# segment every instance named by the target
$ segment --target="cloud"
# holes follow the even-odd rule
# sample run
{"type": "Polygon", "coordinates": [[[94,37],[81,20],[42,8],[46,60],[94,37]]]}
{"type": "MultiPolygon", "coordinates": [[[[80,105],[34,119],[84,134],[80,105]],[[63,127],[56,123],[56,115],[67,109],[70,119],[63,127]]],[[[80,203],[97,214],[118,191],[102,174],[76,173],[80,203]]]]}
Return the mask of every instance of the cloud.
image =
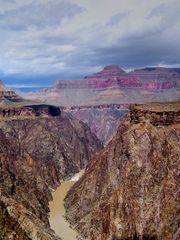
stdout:
{"type": "Polygon", "coordinates": [[[4,12],[0,11],[0,39],[1,43],[0,54],[0,71],[3,75],[22,74],[24,78],[30,79],[32,77],[40,75],[52,77],[52,82],[54,77],[63,78],[78,78],[98,70],[106,65],[113,63],[118,64],[127,69],[144,66],[164,65],[169,66],[180,66],[180,35],[179,31],[180,27],[180,2],[177,0],[153,0],[149,1],[139,0],[101,0],[97,1],[77,0],[71,0],[67,1],[59,0],[17,0],[5,5],[1,4],[4,12]]]}
{"type": "Polygon", "coordinates": [[[6,11],[5,12],[0,14],[0,27],[3,28],[8,28],[15,31],[20,30],[24,30],[31,27],[35,27],[39,29],[43,27],[58,25],[62,22],[64,18],[73,18],[76,14],[81,12],[83,9],[77,5],[63,0],[50,0],[52,1],[47,1],[43,2],[33,1],[29,3],[14,9],[6,11]]]}
{"type": "Polygon", "coordinates": [[[110,22],[109,20],[108,25],[113,26],[114,25],[118,25],[120,21],[127,17],[128,16],[130,12],[122,12],[124,13],[121,12],[119,13],[118,13],[111,17],[110,22]]]}
{"type": "Polygon", "coordinates": [[[28,88],[26,89],[31,88],[29,89],[34,88],[46,88],[50,87],[50,85],[46,85],[32,84],[7,84],[6,86],[9,88],[13,89],[17,89],[28,88]]]}
{"type": "MultiPolygon", "coordinates": [[[[6,0],[6,3],[15,3],[15,0],[6,0]]],[[[0,0],[0,3],[4,3],[4,0],[0,0]]]]}

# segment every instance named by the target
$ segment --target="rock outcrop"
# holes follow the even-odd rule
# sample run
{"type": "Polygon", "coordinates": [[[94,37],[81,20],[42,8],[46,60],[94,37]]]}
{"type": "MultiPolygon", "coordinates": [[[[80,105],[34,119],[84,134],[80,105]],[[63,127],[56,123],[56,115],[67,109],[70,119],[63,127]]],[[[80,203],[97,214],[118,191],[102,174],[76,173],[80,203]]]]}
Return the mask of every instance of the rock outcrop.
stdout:
{"type": "Polygon", "coordinates": [[[139,105],[131,106],[131,111],[118,130],[117,134],[109,144],[91,162],[88,166],[83,176],[73,187],[69,192],[66,198],[67,217],[70,222],[82,234],[82,239],[95,240],[161,240],[178,240],[180,236],[179,223],[180,223],[179,214],[180,209],[179,182],[180,138],[180,103],[175,103],[167,104],[157,104],[139,105]]]}
{"type": "Polygon", "coordinates": [[[9,99],[8,105],[3,103],[3,108],[0,108],[0,203],[0,239],[5,240],[20,240],[54,240],[59,239],[50,228],[48,220],[48,204],[51,199],[51,191],[57,187],[63,179],[70,177],[81,169],[84,168],[93,156],[102,146],[98,139],[91,132],[88,126],[74,118],[63,115],[58,107],[54,107],[49,105],[24,105],[24,100],[17,102],[13,99],[9,99]]]}
{"type": "Polygon", "coordinates": [[[24,100],[19,96],[13,91],[5,87],[2,81],[0,79],[0,102],[3,100],[9,101],[13,101],[18,102],[24,100]]]}
{"type": "Polygon", "coordinates": [[[45,117],[52,116],[59,116],[61,113],[60,108],[51,105],[43,104],[38,104],[34,105],[30,105],[14,106],[2,106],[0,109],[0,118],[5,118],[9,119],[10,118],[15,118],[16,120],[17,116],[19,119],[20,117],[24,119],[25,118],[31,118],[39,116],[45,117]]]}

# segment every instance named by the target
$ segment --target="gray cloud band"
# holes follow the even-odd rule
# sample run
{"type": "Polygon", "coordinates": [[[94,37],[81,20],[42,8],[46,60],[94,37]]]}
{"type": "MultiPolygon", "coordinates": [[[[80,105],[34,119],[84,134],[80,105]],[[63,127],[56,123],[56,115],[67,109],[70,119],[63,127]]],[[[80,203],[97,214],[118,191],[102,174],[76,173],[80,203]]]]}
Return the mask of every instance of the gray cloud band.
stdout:
{"type": "MultiPolygon", "coordinates": [[[[17,0],[21,4],[0,14],[0,38],[1,42],[0,57],[0,72],[5,75],[20,74],[28,78],[33,75],[47,75],[52,76],[56,75],[76,78],[82,76],[98,67],[113,63],[118,64],[125,68],[132,68],[146,66],[162,65],[173,66],[180,66],[180,44],[179,40],[180,18],[180,2],[176,0],[155,1],[149,8],[145,6],[140,8],[144,1],[136,0],[140,5],[134,8],[128,6],[121,9],[125,5],[125,1],[116,0],[119,2],[119,8],[111,6],[111,14],[104,16],[107,11],[108,1],[103,1],[102,9],[98,10],[95,2],[92,9],[80,4],[83,1],[51,1],[47,0],[43,1],[33,1],[27,4],[27,1],[17,0]]],[[[10,1],[14,7],[16,1],[10,1]]],[[[2,7],[3,10],[3,2],[0,0],[2,7]]]]}

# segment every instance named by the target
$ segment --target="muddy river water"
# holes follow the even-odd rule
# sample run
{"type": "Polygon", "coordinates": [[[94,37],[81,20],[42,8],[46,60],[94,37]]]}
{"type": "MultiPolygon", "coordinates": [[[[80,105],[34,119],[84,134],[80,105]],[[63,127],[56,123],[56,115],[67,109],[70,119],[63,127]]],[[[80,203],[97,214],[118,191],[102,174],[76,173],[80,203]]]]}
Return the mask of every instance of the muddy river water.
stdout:
{"type": "Polygon", "coordinates": [[[70,229],[69,223],[65,220],[64,216],[65,212],[64,203],[64,199],[68,191],[77,180],[82,176],[83,172],[82,170],[81,172],[73,176],[72,179],[63,182],[52,194],[53,196],[53,200],[49,203],[50,213],[50,217],[49,219],[51,227],[62,240],[76,240],[77,233],[76,232],[76,231],[71,228],[70,229]]]}

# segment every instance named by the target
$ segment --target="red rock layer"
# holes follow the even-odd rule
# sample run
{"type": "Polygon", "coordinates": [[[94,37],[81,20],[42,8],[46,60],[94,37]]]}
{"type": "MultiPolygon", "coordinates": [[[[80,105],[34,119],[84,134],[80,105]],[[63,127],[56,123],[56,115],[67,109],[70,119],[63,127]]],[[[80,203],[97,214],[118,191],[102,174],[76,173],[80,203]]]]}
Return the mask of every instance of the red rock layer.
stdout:
{"type": "Polygon", "coordinates": [[[55,86],[43,92],[25,94],[26,98],[39,99],[49,103],[64,106],[90,106],[112,104],[118,104],[141,103],[156,101],[157,102],[172,101],[179,100],[180,96],[179,92],[180,88],[180,70],[173,68],[150,68],[138,69],[128,73],[124,71],[116,65],[115,65],[105,67],[102,71],[86,77],[82,80],[60,80],[56,81],[55,86]]]}
{"type": "Polygon", "coordinates": [[[180,99],[180,70],[172,68],[150,68],[138,69],[128,73],[124,71],[117,65],[106,66],[102,71],[88,76],[81,80],[60,80],[56,81],[55,86],[44,91],[36,93],[31,93],[25,94],[26,98],[35,99],[39,99],[45,102],[65,107],[67,111],[79,119],[89,124],[89,126],[93,132],[97,134],[101,141],[105,144],[110,140],[115,133],[123,112],[118,111],[116,106],[121,105],[127,105],[137,103],[175,101],[180,99]],[[96,117],[93,119],[93,114],[96,117]]]}
{"type": "Polygon", "coordinates": [[[92,89],[90,88],[96,89],[100,89],[112,87],[121,88],[119,89],[128,88],[143,89],[152,92],[154,92],[174,88],[179,88],[180,84],[180,73],[179,69],[171,69],[158,67],[156,68],[147,68],[135,70],[129,73],[127,73],[120,68],[116,65],[111,65],[106,67],[100,72],[94,74],[90,76],[85,77],[84,80],[60,80],[56,81],[55,86],[56,89],[81,89],[85,88],[92,89]]]}

